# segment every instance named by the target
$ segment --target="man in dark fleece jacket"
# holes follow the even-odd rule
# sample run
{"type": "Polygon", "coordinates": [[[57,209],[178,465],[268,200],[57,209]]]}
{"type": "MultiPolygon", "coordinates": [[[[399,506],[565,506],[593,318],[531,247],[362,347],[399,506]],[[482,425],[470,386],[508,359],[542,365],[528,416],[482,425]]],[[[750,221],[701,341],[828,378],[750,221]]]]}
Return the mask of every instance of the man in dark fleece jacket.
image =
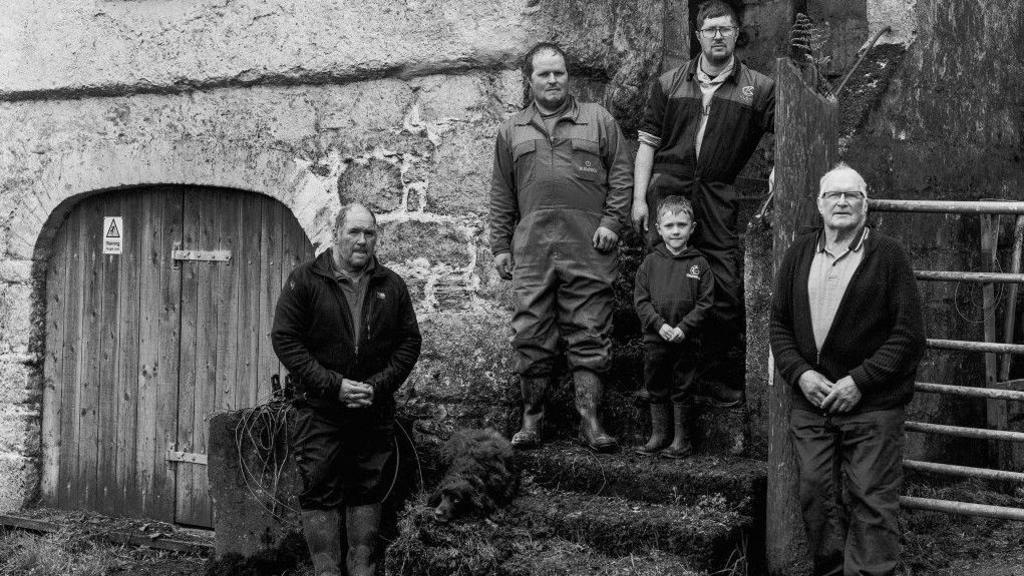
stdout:
{"type": "Polygon", "coordinates": [[[291,441],[303,486],[299,498],[303,528],[316,575],[341,576],[341,506],[345,507],[346,532],[348,544],[347,573],[352,576],[370,576],[375,573],[373,553],[380,522],[380,505],[389,483],[381,475],[394,447],[394,393],[411,371],[420,353],[421,337],[405,281],[375,260],[376,216],[361,204],[343,206],[336,222],[334,246],[313,261],[302,264],[291,273],[278,301],[271,337],[276,354],[296,381],[295,424],[291,441]]]}
{"type": "Polygon", "coordinates": [[[799,469],[799,494],[815,575],[889,575],[895,572],[900,551],[898,521],[904,437],[905,404],[912,398],[916,369],[925,347],[919,298],[913,273],[905,253],[894,240],[866,227],[867,187],[861,175],[842,163],[822,177],[817,203],[824,228],[798,238],[785,256],[777,275],[770,327],[771,346],[779,372],[792,388],[791,435],[799,469]]]}
{"type": "Polygon", "coordinates": [[[634,304],[644,332],[645,359],[644,372],[645,387],[649,396],[652,425],[651,438],[636,451],[644,455],[660,455],[671,458],[683,458],[692,452],[686,429],[686,413],[689,407],[699,348],[699,332],[714,303],[714,278],[708,263],[701,253],[687,244],[695,225],[692,204],[683,197],[674,195],[663,200],[657,210],[656,229],[663,240],[645,259],[638,270],[634,287],[634,304]],[[673,435],[668,434],[672,421],[673,435]]]}

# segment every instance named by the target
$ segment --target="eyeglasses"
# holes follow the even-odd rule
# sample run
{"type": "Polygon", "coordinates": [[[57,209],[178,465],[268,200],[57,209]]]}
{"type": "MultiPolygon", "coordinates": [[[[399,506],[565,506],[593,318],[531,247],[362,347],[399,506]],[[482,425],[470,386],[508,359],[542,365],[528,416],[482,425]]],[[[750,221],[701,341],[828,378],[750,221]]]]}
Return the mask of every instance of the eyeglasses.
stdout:
{"type": "Polygon", "coordinates": [[[840,199],[851,201],[860,201],[865,199],[866,197],[865,193],[861,191],[825,191],[820,194],[820,197],[829,201],[840,201],[840,199]]]}
{"type": "Polygon", "coordinates": [[[697,31],[705,38],[710,39],[714,38],[718,33],[724,38],[730,38],[734,36],[739,28],[733,27],[713,27],[700,29],[697,31]]]}

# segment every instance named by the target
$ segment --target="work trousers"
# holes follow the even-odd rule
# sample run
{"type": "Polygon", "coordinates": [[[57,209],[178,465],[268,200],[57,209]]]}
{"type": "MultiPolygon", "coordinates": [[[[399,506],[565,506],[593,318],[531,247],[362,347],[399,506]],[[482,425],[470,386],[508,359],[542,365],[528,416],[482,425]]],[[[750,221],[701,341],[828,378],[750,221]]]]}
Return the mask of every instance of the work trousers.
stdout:
{"type": "Polygon", "coordinates": [[[698,181],[670,174],[658,173],[652,175],[646,196],[649,215],[648,245],[653,246],[662,241],[656,229],[658,203],[671,194],[686,197],[692,204],[697,225],[689,243],[703,254],[715,279],[715,301],[712,315],[706,323],[703,340],[706,352],[725,354],[729,349],[739,345],[745,332],[742,277],[740,269],[742,255],[739,245],[737,226],[738,203],[735,187],[727,183],[698,181]]]}
{"type": "Polygon", "coordinates": [[[344,408],[340,403],[312,406],[301,401],[294,412],[295,416],[290,439],[302,485],[298,498],[302,510],[326,510],[379,503],[383,500],[390,483],[384,476],[385,468],[394,450],[394,424],[392,411],[376,407],[356,408],[344,408]]]}
{"type": "Polygon", "coordinates": [[[644,342],[644,380],[651,404],[664,404],[669,402],[677,404],[687,403],[691,398],[692,388],[696,370],[699,346],[693,342],[674,343],[662,342],[644,342]]]}
{"type": "Polygon", "coordinates": [[[573,368],[583,368],[599,373],[607,371],[611,361],[611,337],[614,296],[612,287],[617,259],[614,253],[595,256],[593,248],[585,247],[591,260],[599,258],[599,263],[585,261],[581,255],[565,249],[538,247],[533,254],[517,254],[513,280],[515,308],[511,324],[513,331],[512,345],[516,353],[516,371],[523,376],[532,377],[548,376],[553,374],[563,342],[568,363],[573,368]]]}
{"type": "Polygon", "coordinates": [[[894,574],[900,552],[898,521],[904,439],[905,410],[900,408],[842,415],[829,415],[797,409],[790,412],[791,435],[799,469],[799,495],[815,576],[881,576],[894,574]]]}

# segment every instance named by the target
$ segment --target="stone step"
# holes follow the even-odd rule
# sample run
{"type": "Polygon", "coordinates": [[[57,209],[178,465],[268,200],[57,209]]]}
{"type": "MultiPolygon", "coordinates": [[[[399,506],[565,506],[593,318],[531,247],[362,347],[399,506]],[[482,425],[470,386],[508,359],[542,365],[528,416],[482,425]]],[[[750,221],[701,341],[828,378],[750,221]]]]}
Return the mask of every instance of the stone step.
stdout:
{"type": "Polygon", "coordinates": [[[510,506],[486,519],[459,519],[447,524],[438,524],[422,500],[408,508],[399,523],[399,536],[387,549],[385,556],[385,572],[392,576],[528,576],[536,575],[571,576],[708,576],[707,572],[695,569],[687,558],[651,548],[627,555],[611,555],[589,546],[570,531],[559,533],[540,516],[533,516],[531,510],[544,506],[537,493],[529,493],[510,506]]]}
{"type": "Polygon", "coordinates": [[[515,522],[529,528],[532,533],[559,537],[588,546],[609,557],[620,557],[647,553],[657,550],[684,558],[689,566],[712,571],[725,569],[731,560],[743,555],[744,534],[749,531],[753,520],[721,497],[706,498],[696,505],[657,504],[543,488],[535,485],[525,486],[512,507],[515,522]]]}
{"type": "Polygon", "coordinates": [[[736,457],[697,455],[681,460],[647,457],[633,453],[631,447],[612,454],[596,454],[575,443],[562,441],[546,444],[540,449],[517,451],[518,462],[527,476],[540,486],[660,504],[672,503],[692,505],[709,498],[720,497],[746,514],[755,518],[763,514],[765,497],[767,464],[762,461],[736,457]]]}

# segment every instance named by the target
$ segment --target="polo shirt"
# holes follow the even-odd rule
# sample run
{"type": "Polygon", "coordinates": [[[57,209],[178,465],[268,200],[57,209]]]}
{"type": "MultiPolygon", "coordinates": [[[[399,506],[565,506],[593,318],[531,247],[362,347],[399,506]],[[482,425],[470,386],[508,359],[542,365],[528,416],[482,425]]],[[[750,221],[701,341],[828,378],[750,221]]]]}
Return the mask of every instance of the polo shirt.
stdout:
{"type": "Polygon", "coordinates": [[[811,321],[816,348],[820,351],[831,327],[840,304],[852,277],[862,261],[864,253],[863,246],[870,233],[869,228],[863,227],[852,240],[848,247],[840,253],[832,253],[827,249],[824,230],[819,234],[816,250],[811,262],[807,285],[811,321]]]}

